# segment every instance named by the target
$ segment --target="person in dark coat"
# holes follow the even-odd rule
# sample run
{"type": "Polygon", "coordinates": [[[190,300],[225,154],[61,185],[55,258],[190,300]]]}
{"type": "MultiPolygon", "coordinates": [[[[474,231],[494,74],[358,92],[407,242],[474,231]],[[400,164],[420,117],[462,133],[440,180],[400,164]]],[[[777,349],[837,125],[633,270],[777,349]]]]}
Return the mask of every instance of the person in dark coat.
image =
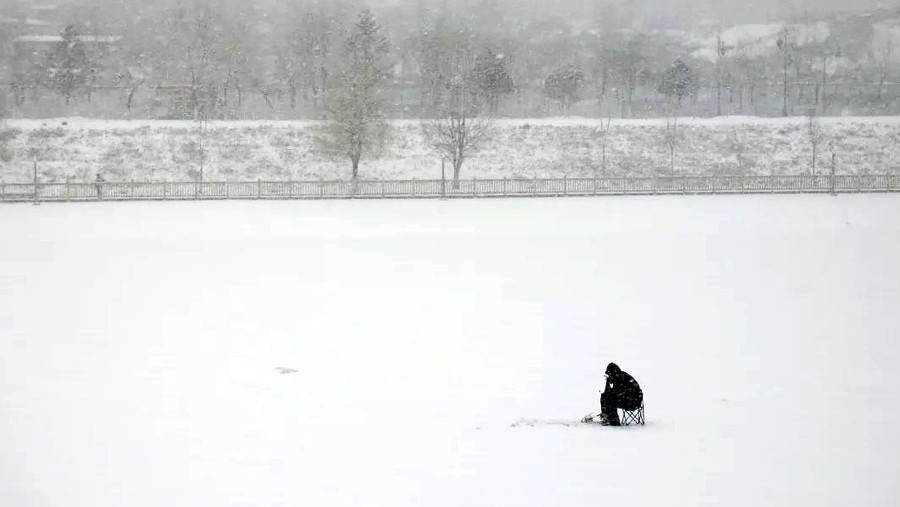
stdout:
{"type": "Polygon", "coordinates": [[[621,369],[614,363],[609,363],[605,371],[606,381],[605,388],[601,395],[601,423],[616,426],[620,425],[617,408],[629,411],[635,410],[640,407],[643,401],[643,393],[637,381],[629,374],[621,369]]]}

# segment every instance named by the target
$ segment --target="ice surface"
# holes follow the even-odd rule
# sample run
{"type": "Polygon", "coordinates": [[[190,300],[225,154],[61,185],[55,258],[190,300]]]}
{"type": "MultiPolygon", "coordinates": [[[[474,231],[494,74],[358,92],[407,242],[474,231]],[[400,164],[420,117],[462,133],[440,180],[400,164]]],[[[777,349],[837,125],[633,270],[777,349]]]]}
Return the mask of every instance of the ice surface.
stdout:
{"type": "Polygon", "coordinates": [[[895,195],[862,196],[742,196],[470,201],[131,203],[3,206],[0,216],[0,505],[20,507],[195,506],[594,506],[599,505],[894,506],[898,497],[900,393],[900,270],[900,202],[895,195]],[[510,426],[520,419],[575,420],[597,408],[605,363],[613,360],[635,376],[646,392],[647,427],[510,426]]]}

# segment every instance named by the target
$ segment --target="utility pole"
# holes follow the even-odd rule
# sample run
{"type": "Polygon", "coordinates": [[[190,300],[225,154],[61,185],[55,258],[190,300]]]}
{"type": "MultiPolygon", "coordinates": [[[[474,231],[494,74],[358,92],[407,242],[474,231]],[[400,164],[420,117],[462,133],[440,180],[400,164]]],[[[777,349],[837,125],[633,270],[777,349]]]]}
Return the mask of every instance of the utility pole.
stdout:
{"type": "Polygon", "coordinates": [[[717,35],[716,62],[717,95],[717,116],[721,116],[721,92],[722,88],[721,69],[721,60],[724,56],[726,52],[725,45],[721,38],[721,34],[717,35]]]}

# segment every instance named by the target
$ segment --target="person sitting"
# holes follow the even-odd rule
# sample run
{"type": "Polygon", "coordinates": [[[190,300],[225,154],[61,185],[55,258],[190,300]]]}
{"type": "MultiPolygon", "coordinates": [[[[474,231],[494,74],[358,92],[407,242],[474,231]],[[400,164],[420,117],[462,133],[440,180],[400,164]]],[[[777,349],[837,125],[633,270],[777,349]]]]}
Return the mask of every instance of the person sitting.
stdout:
{"type": "MultiPolygon", "coordinates": [[[[605,388],[601,395],[601,404],[600,423],[604,425],[619,426],[620,422],[617,409],[629,411],[638,409],[643,404],[643,393],[637,381],[629,374],[621,369],[614,363],[609,363],[605,371],[606,383],[605,388]]],[[[585,420],[594,420],[589,415],[585,420]]]]}

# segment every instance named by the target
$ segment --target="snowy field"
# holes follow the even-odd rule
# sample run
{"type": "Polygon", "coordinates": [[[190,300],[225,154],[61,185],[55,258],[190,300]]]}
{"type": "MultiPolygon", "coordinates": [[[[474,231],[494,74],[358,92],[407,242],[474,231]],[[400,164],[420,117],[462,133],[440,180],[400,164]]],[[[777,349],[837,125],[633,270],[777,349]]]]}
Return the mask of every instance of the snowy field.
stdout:
{"type": "MultiPolygon", "coordinates": [[[[8,183],[33,181],[33,162],[37,160],[39,177],[42,182],[93,181],[98,171],[109,181],[149,180],[196,181],[199,177],[200,143],[199,123],[187,121],[112,121],[68,118],[43,120],[10,120],[0,138],[0,179],[8,183]]],[[[462,178],[497,178],[642,176],[671,175],[665,119],[637,120],[612,120],[606,130],[601,120],[581,118],[499,120],[492,140],[463,166],[462,178]],[[603,160],[604,145],[606,152],[605,172],[603,160]]],[[[791,175],[811,173],[812,150],[805,118],[724,117],[707,119],[681,118],[675,161],[675,175],[791,175]]],[[[203,137],[204,180],[333,180],[350,178],[349,162],[329,157],[318,148],[313,135],[314,122],[211,122],[203,137]]],[[[873,174],[900,173],[900,117],[830,117],[821,119],[822,141],[819,147],[818,171],[829,172],[832,150],[837,156],[836,171],[840,174],[873,174]]],[[[359,172],[364,179],[440,179],[440,159],[424,144],[419,121],[393,121],[391,144],[375,159],[364,160],[359,172]]]]}
{"type": "Polygon", "coordinates": [[[12,507],[340,506],[395,507],[598,506],[896,506],[900,495],[895,473],[900,469],[900,320],[900,200],[894,195],[859,196],[741,196],[469,201],[133,203],[3,206],[0,216],[0,505],[12,507]],[[646,427],[513,426],[518,419],[575,420],[598,406],[604,366],[612,359],[637,378],[646,392],[646,427]]]}

